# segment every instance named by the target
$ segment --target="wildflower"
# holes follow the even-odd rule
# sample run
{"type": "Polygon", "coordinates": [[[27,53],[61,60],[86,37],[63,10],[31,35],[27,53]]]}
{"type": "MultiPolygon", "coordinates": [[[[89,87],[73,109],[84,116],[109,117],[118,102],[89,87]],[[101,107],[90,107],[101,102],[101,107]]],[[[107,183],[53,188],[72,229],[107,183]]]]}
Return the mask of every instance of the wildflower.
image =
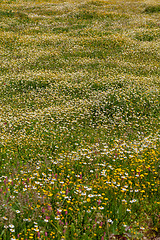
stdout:
{"type": "Polygon", "coordinates": [[[144,227],[140,227],[141,230],[145,230],[145,228],[144,227]]]}
{"type": "Polygon", "coordinates": [[[105,208],[101,206],[102,207],[98,207],[98,209],[103,210],[105,208]]]}
{"type": "Polygon", "coordinates": [[[20,213],[20,211],[18,210],[16,210],[16,213],[20,213]]]}
{"type": "Polygon", "coordinates": [[[93,194],[89,194],[89,195],[87,196],[91,198],[95,196],[93,194]]]}
{"type": "Polygon", "coordinates": [[[110,219],[108,219],[107,222],[113,224],[113,221],[110,219]]]}
{"type": "Polygon", "coordinates": [[[132,210],[128,209],[125,211],[129,212],[132,210]]]}
{"type": "Polygon", "coordinates": [[[129,202],[132,203],[133,203],[137,201],[137,200],[134,199],[129,202]]]}
{"type": "Polygon", "coordinates": [[[33,229],[36,233],[37,232],[39,231],[38,227],[33,229]]]}
{"type": "Polygon", "coordinates": [[[11,224],[8,226],[12,229],[15,227],[13,226],[15,225],[11,224]]]}

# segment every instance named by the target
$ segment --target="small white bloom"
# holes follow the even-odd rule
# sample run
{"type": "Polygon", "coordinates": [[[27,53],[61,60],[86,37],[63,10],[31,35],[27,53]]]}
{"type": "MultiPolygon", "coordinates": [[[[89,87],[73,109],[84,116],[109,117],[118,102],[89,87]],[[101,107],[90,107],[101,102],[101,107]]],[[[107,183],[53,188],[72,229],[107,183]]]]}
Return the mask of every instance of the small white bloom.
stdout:
{"type": "Polygon", "coordinates": [[[14,225],[12,224],[9,225],[10,228],[14,228],[14,225]]]}
{"type": "Polygon", "coordinates": [[[145,228],[144,227],[140,227],[141,230],[145,230],[145,228]]]}
{"type": "Polygon", "coordinates": [[[95,207],[91,207],[92,210],[95,210],[97,208],[95,207]]]}
{"type": "Polygon", "coordinates": [[[6,217],[1,217],[5,220],[8,220],[8,218],[6,217]]]}
{"type": "Polygon", "coordinates": [[[108,219],[107,222],[113,224],[113,221],[110,219],[108,219]]]}
{"type": "Polygon", "coordinates": [[[39,232],[39,229],[37,228],[32,229],[37,232],[39,232]]]}
{"type": "Polygon", "coordinates": [[[20,211],[18,210],[16,210],[16,213],[20,213],[20,211]]]}
{"type": "Polygon", "coordinates": [[[99,207],[98,208],[98,209],[103,210],[105,208],[101,206],[99,207]]]}
{"type": "Polygon", "coordinates": [[[90,198],[95,196],[93,194],[89,194],[88,197],[90,197],[90,198]]]}
{"type": "Polygon", "coordinates": [[[81,193],[82,196],[85,196],[87,194],[85,193],[81,193]]]}

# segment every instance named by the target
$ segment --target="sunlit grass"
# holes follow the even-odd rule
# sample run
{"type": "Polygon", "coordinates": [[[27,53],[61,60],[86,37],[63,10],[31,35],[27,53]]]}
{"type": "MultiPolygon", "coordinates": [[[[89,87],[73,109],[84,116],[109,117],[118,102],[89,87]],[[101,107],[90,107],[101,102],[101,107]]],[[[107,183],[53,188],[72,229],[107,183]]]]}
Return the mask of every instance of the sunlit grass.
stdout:
{"type": "Polygon", "coordinates": [[[155,239],[159,237],[160,228],[159,219],[160,202],[159,175],[159,96],[160,56],[159,5],[154,1],[132,1],[128,2],[120,1],[44,1],[10,1],[0,1],[0,129],[1,133],[0,150],[0,166],[1,170],[0,183],[0,239],[58,239],[87,239],[155,239]]]}

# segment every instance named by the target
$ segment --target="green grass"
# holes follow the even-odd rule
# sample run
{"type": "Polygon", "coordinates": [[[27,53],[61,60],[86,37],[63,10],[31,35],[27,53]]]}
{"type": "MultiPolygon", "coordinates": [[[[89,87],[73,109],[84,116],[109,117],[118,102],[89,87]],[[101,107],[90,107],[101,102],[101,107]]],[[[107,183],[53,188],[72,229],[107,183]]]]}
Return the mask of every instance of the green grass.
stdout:
{"type": "Polygon", "coordinates": [[[130,1],[125,3],[117,1],[81,1],[51,1],[0,1],[0,130],[1,134],[0,149],[0,239],[6,240],[13,239],[45,239],[68,240],[73,239],[94,240],[129,239],[158,239],[160,230],[159,217],[160,206],[159,171],[159,82],[160,78],[159,57],[160,50],[159,43],[160,36],[159,25],[159,6],[152,1],[152,5],[139,1],[130,1]]]}
{"type": "Polygon", "coordinates": [[[146,12],[144,13],[159,13],[160,11],[160,5],[152,5],[154,6],[150,5],[152,6],[147,6],[144,11],[146,12]]]}

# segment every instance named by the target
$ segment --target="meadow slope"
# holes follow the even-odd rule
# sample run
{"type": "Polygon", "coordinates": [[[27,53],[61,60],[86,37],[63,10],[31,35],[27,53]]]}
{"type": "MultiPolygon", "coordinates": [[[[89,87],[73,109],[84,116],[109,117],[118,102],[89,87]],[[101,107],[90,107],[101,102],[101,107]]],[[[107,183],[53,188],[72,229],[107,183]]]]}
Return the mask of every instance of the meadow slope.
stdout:
{"type": "Polygon", "coordinates": [[[7,240],[19,239],[24,240],[31,239],[82,240],[141,239],[160,239],[160,192],[159,115],[160,65],[160,4],[155,0],[132,0],[126,1],[110,0],[42,1],[34,1],[0,0],[0,148],[0,239],[7,240]]]}

